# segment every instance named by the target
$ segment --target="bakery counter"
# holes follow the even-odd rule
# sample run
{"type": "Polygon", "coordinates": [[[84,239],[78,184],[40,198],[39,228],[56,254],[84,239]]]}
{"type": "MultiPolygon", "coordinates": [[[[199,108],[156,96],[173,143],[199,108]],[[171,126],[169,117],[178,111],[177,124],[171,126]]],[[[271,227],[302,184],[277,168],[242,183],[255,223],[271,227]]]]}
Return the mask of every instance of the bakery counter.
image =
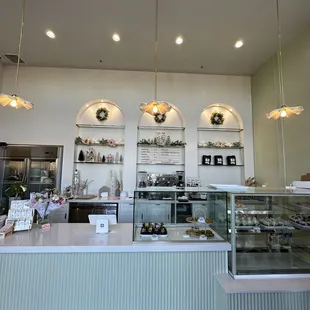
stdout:
{"type": "Polygon", "coordinates": [[[231,248],[229,242],[198,242],[190,243],[175,242],[140,242],[134,243],[132,240],[133,232],[133,228],[132,224],[121,224],[110,226],[110,230],[109,234],[96,234],[94,225],[80,223],[76,224],[62,224],[58,223],[52,225],[49,230],[43,231],[38,228],[34,228],[30,231],[21,232],[17,232],[6,238],[0,240],[0,253],[82,253],[87,252],[91,253],[98,252],[190,252],[221,251],[229,251],[231,248]]]}

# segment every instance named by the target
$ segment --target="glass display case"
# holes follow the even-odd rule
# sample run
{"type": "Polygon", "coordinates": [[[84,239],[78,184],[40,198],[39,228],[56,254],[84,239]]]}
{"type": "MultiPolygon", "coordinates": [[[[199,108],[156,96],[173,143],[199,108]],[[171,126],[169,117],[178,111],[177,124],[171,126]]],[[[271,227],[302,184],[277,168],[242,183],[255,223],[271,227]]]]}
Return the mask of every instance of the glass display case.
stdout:
{"type": "Polygon", "coordinates": [[[259,188],[251,189],[243,193],[228,193],[228,219],[230,223],[230,227],[229,231],[232,245],[232,250],[229,254],[229,271],[234,278],[274,276],[285,275],[303,275],[310,274],[310,191],[275,190],[259,188]]]}
{"type": "Polygon", "coordinates": [[[151,242],[155,241],[178,242],[222,242],[227,241],[228,232],[227,209],[227,192],[193,189],[176,190],[166,189],[152,189],[148,188],[135,191],[134,195],[133,226],[133,240],[136,242],[151,242]]]}

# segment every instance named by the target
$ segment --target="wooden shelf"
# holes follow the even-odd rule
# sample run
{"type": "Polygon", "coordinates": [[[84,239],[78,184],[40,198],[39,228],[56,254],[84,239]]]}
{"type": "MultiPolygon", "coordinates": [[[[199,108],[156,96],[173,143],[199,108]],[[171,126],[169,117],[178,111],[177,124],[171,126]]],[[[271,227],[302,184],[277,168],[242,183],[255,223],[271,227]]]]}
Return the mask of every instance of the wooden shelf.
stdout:
{"type": "Polygon", "coordinates": [[[240,132],[244,130],[240,128],[226,128],[218,127],[220,128],[212,127],[198,127],[197,130],[200,131],[210,131],[227,132],[240,132]]]}
{"type": "Polygon", "coordinates": [[[125,126],[121,125],[103,125],[97,124],[99,125],[93,124],[76,124],[76,127],[81,128],[98,128],[105,129],[103,128],[108,129],[125,129],[125,126]]]}

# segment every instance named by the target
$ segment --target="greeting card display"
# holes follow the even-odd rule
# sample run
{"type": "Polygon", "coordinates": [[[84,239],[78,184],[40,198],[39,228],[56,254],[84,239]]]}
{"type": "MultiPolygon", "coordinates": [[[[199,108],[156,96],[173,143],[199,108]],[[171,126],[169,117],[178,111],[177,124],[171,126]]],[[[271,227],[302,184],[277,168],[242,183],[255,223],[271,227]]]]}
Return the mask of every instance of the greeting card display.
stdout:
{"type": "Polygon", "coordinates": [[[32,227],[33,221],[34,211],[29,205],[29,200],[12,200],[10,209],[8,213],[8,217],[6,221],[6,225],[9,224],[14,224],[14,231],[30,230],[32,227]]]}
{"type": "Polygon", "coordinates": [[[234,156],[227,156],[227,165],[231,166],[236,165],[236,157],[234,156]]]}
{"type": "Polygon", "coordinates": [[[214,157],[214,165],[223,165],[223,156],[217,155],[215,156],[214,157]]]}
{"type": "Polygon", "coordinates": [[[202,165],[211,165],[211,156],[209,155],[202,155],[202,165]]]}

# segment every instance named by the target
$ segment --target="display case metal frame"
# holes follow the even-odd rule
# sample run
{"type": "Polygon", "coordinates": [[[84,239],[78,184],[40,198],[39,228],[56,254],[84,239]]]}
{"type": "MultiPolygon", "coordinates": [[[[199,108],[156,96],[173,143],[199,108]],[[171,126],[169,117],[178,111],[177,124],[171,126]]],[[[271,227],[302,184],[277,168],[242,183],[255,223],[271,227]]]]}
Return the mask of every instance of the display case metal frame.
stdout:
{"type": "MultiPolygon", "coordinates": [[[[238,236],[236,222],[236,214],[239,212],[235,205],[236,197],[256,197],[262,201],[262,198],[265,198],[264,202],[265,208],[264,210],[258,210],[244,211],[244,214],[256,214],[269,216],[276,213],[275,208],[286,208],[292,214],[296,212],[296,203],[292,203],[289,208],[282,206],[276,205],[273,200],[276,198],[284,198],[287,202],[291,197],[294,200],[302,198],[306,198],[310,202],[310,191],[304,190],[278,189],[258,188],[254,188],[246,191],[234,192],[228,192],[228,219],[230,215],[230,238],[232,249],[230,256],[230,266],[228,266],[229,272],[233,278],[238,279],[271,278],[292,277],[290,278],[303,277],[310,277],[310,229],[306,231],[309,232],[308,237],[309,242],[308,263],[307,261],[308,267],[303,269],[299,268],[304,272],[294,272],[288,273],[286,268],[277,270],[270,268],[272,272],[266,273],[259,272],[251,274],[239,274],[237,266],[238,257],[237,252],[237,240],[238,236]]],[[[270,229],[270,232],[266,231],[263,233],[267,234],[273,232],[270,229]]],[[[310,216],[310,206],[307,212],[310,216]]],[[[288,228],[284,228],[283,231],[288,231],[288,228]]],[[[293,231],[298,232],[295,227],[293,231]]],[[[295,255],[292,251],[291,255],[295,255]]],[[[290,213],[286,213],[287,216],[290,213]]],[[[276,211],[279,212],[279,209],[276,211]]]]}
{"type": "Polygon", "coordinates": [[[162,238],[159,235],[158,242],[182,242],[186,243],[217,242],[227,242],[228,231],[227,208],[227,192],[221,191],[195,188],[175,189],[159,189],[155,188],[137,189],[134,194],[133,230],[133,242],[141,242],[156,241],[149,238],[142,238],[139,232],[144,222],[159,223],[163,222],[167,228],[168,232],[168,238],[162,238]],[[204,240],[197,238],[184,238],[185,230],[196,225],[202,229],[210,229],[214,234],[215,238],[204,240]],[[191,223],[184,220],[189,216],[194,216],[193,212],[195,212],[199,209],[199,205],[202,205],[205,211],[205,217],[211,217],[214,223],[197,225],[196,223],[191,223]],[[177,208],[185,206],[184,210],[187,209],[185,213],[181,215],[177,208]],[[149,213],[152,214],[146,217],[144,213],[150,211],[156,211],[157,208],[157,214],[149,213]],[[189,197],[187,202],[179,198],[183,196],[189,197]],[[221,213],[221,221],[218,220],[221,213]],[[172,232],[169,238],[169,231],[172,232]],[[140,238],[137,237],[139,234],[140,238]]]}

